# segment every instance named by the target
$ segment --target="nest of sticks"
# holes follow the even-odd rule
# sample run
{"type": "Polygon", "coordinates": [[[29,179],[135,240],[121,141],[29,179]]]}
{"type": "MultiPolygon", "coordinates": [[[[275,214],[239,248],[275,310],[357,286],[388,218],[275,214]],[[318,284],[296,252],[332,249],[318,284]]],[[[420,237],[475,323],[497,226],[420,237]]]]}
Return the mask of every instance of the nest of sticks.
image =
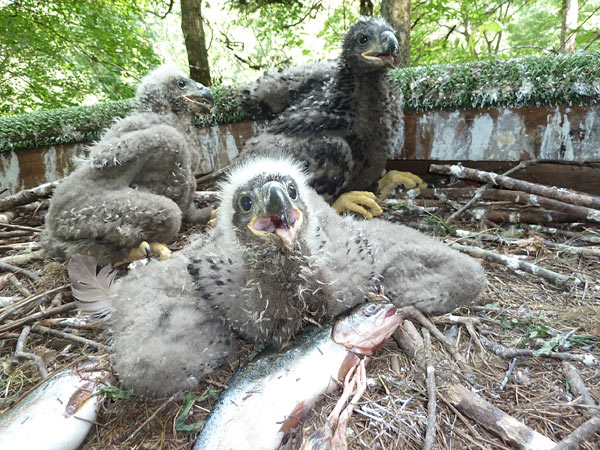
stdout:
{"type": "MultiPolygon", "coordinates": [[[[350,449],[454,449],[498,449],[527,448],[536,438],[541,448],[596,449],[600,427],[600,236],[600,198],[544,186],[526,186],[513,179],[458,166],[432,166],[429,171],[453,175],[450,183],[416,192],[400,193],[384,202],[384,219],[413,226],[483,261],[489,283],[480,305],[437,317],[425,317],[417,311],[407,310],[405,324],[367,364],[368,389],[356,406],[347,431],[350,449]],[[455,178],[474,180],[484,184],[478,187],[455,178]]],[[[0,414],[9,409],[18,399],[50,374],[89,356],[103,357],[109,363],[110,335],[95,323],[81,319],[74,306],[65,264],[42,259],[38,238],[53,185],[47,185],[0,199],[0,235],[0,347],[0,414]]],[[[118,389],[107,395],[82,449],[141,448],[176,449],[191,447],[218,397],[235,371],[256,355],[252,344],[242,343],[238,360],[210,376],[193,392],[168,398],[140,399],[118,389]]],[[[322,426],[340,396],[338,391],[320,400],[302,423],[302,434],[322,426]]],[[[185,245],[190,236],[203,230],[195,228],[182,230],[179,240],[170,246],[175,251],[185,245]]],[[[202,192],[197,198],[211,202],[214,196],[202,192]]]]}

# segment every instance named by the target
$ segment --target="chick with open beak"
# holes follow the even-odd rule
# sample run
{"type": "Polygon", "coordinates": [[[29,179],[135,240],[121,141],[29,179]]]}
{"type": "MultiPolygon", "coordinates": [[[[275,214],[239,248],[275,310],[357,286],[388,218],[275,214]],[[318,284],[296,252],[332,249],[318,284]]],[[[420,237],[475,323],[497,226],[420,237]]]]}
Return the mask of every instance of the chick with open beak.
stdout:
{"type": "Polygon", "coordinates": [[[253,217],[247,225],[251,232],[257,236],[268,239],[274,243],[290,250],[294,249],[298,232],[303,222],[303,213],[295,203],[298,197],[297,188],[293,183],[286,183],[282,181],[270,180],[254,190],[252,194],[246,193],[240,197],[240,209],[253,212],[253,217]]]}

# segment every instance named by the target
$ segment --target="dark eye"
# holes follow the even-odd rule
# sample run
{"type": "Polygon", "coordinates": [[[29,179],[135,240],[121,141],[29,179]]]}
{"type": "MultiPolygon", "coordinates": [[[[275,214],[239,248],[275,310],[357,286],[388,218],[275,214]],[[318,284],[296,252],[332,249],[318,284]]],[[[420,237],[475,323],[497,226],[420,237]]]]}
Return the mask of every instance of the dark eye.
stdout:
{"type": "Polygon", "coordinates": [[[240,198],[239,203],[241,209],[246,212],[250,211],[251,208],[253,203],[251,198],[247,195],[245,195],[240,198]]]}
{"type": "Polygon", "coordinates": [[[293,184],[289,184],[288,187],[288,193],[291,199],[292,198],[294,201],[297,197],[297,192],[296,188],[293,184]]]}
{"type": "Polygon", "coordinates": [[[178,86],[180,89],[184,89],[187,85],[187,84],[186,80],[180,79],[178,82],[178,86]]]}
{"type": "Polygon", "coordinates": [[[358,41],[361,45],[365,45],[368,41],[369,40],[368,36],[364,34],[360,34],[358,37],[358,41]]]}
{"type": "Polygon", "coordinates": [[[376,313],[379,309],[379,305],[375,304],[369,304],[364,310],[364,314],[368,317],[376,313]]]}

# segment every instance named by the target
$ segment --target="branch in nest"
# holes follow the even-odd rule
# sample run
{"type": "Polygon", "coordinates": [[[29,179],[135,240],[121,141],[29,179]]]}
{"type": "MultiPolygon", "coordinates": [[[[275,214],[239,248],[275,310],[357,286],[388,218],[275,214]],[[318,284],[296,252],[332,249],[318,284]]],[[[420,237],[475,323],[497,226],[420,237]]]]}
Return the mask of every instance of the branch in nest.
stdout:
{"type": "MultiPolygon", "coordinates": [[[[600,197],[569,191],[567,189],[548,186],[516,179],[491,172],[482,171],[457,165],[438,165],[432,164],[429,169],[430,172],[439,174],[452,175],[458,178],[474,180],[499,186],[513,190],[520,190],[528,193],[542,196],[563,202],[595,209],[600,209],[600,197]]],[[[595,213],[600,216],[600,210],[595,213]]]]}
{"type": "Polygon", "coordinates": [[[19,265],[24,265],[29,263],[35,261],[43,259],[43,250],[38,250],[36,251],[28,252],[23,254],[19,254],[11,256],[0,258],[0,263],[10,264],[18,266],[19,265]]]}
{"type": "Polygon", "coordinates": [[[36,363],[39,372],[42,379],[46,378],[48,374],[46,367],[41,357],[33,353],[25,352],[24,347],[30,332],[31,327],[25,326],[22,330],[17,342],[14,357],[15,360],[26,359],[32,360],[36,363]]]}
{"type": "Polygon", "coordinates": [[[91,347],[108,352],[111,351],[109,347],[105,345],[89,339],[79,336],[57,330],[52,329],[38,324],[34,324],[32,328],[34,332],[50,334],[61,338],[67,340],[91,347]]]}
{"type": "Polygon", "coordinates": [[[491,341],[481,334],[480,340],[487,349],[498,356],[504,359],[510,359],[521,356],[528,357],[534,357],[538,356],[557,359],[565,361],[578,361],[588,366],[595,365],[599,362],[593,355],[589,354],[581,355],[563,352],[539,353],[530,349],[519,349],[506,347],[491,341]]]}
{"type": "Polygon", "coordinates": [[[0,199],[0,211],[7,211],[18,206],[20,206],[28,204],[43,198],[47,198],[51,196],[55,189],[62,180],[58,180],[53,182],[45,183],[34,188],[24,190],[17,192],[17,193],[0,199]]]}
{"type": "Polygon", "coordinates": [[[526,449],[549,450],[554,448],[556,444],[552,440],[528,427],[524,424],[462,386],[455,383],[446,392],[446,396],[451,404],[463,413],[479,424],[497,434],[505,441],[509,443],[516,448],[525,450],[526,449]]]}
{"type": "MultiPolygon", "coordinates": [[[[568,381],[570,390],[576,397],[581,396],[583,404],[591,407],[598,408],[589,390],[585,384],[578,371],[573,365],[565,361],[563,364],[563,373],[568,381]]],[[[596,414],[600,413],[600,410],[597,409],[595,413],[596,414]]]]}
{"type": "Polygon", "coordinates": [[[498,253],[472,246],[463,245],[454,243],[449,246],[473,257],[501,263],[514,270],[521,270],[531,274],[539,276],[563,288],[569,286],[571,281],[576,285],[580,280],[541,267],[516,258],[503,255],[498,253]]]}
{"type": "Polygon", "coordinates": [[[10,331],[23,325],[27,323],[51,316],[74,309],[77,307],[75,302],[71,302],[60,306],[43,311],[32,314],[0,326],[0,333],[3,333],[7,331],[10,331]]]}
{"type": "Polygon", "coordinates": [[[577,428],[568,436],[556,445],[553,450],[577,450],[582,443],[590,442],[590,439],[598,432],[600,432],[600,417],[593,417],[585,422],[577,428]]]}
{"type": "Polygon", "coordinates": [[[21,268],[0,260],[0,271],[5,271],[24,275],[31,279],[31,280],[36,281],[40,280],[40,276],[34,272],[30,270],[21,268]]]}
{"type": "Polygon", "coordinates": [[[431,450],[434,446],[436,434],[436,409],[437,395],[435,379],[435,369],[431,361],[432,359],[431,340],[429,332],[426,328],[423,328],[423,335],[427,354],[426,377],[426,386],[428,395],[427,416],[427,424],[426,433],[424,441],[423,450],[431,450]]]}

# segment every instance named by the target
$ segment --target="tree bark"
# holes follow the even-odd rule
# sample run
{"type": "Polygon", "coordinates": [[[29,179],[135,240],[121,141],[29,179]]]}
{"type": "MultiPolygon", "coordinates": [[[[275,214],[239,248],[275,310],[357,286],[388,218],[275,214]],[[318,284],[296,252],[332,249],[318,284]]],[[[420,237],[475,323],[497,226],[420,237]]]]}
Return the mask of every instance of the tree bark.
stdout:
{"type": "Polygon", "coordinates": [[[560,42],[560,52],[573,54],[575,52],[576,42],[576,34],[574,30],[577,28],[578,18],[578,0],[562,0],[562,20],[560,42]]]}
{"type": "Polygon", "coordinates": [[[381,11],[382,16],[396,29],[396,34],[398,38],[399,48],[400,53],[399,64],[402,67],[408,67],[410,63],[410,31],[411,23],[410,19],[411,13],[411,0],[382,0],[381,11]]]}
{"type": "Polygon", "coordinates": [[[372,0],[360,0],[360,14],[366,16],[373,16],[374,6],[372,0]]]}
{"type": "Polygon", "coordinates": [[[201,4],[203,0],[181,0],[181,27],[184,35],[190,70],[190,77],[194,80],[201,83],[206,86],[211,86],[211,79],[204,31],[202,21],[201,4]]]}

